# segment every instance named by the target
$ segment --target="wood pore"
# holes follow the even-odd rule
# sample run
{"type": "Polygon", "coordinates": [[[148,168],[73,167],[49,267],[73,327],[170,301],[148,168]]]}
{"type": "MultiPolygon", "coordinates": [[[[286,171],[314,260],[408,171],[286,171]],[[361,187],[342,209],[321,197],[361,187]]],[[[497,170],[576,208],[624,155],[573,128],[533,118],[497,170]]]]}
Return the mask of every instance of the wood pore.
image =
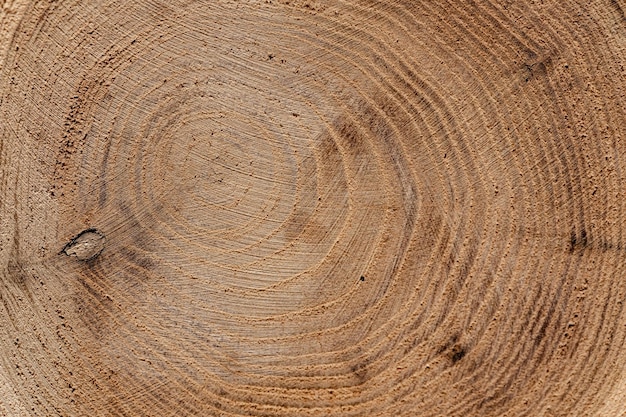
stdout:
{"type": "Polygon", "coordinates": [[[622,0],[391,0],[109,1],[0,0],[0,416],[414,416],[626,416],[626,3],[622,0]]]}

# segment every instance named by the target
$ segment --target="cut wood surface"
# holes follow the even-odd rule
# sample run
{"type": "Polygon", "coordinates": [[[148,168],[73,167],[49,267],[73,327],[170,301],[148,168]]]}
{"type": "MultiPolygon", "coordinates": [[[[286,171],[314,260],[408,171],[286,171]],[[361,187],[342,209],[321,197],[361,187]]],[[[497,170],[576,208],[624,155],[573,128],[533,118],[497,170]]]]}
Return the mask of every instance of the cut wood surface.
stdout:
{"type": "Polygon", "coordinates": [[[0,416],[625,416],[626,410],[626,5],[625,0],[433,0],[102,1],[0,0],[0,416]]]}

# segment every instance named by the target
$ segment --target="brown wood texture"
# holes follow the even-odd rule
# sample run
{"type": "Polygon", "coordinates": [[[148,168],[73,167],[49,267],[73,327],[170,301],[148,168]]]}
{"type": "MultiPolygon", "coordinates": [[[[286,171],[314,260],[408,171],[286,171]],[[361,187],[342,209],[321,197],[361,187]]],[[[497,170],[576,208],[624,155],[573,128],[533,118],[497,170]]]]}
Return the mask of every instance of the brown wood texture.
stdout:
{"type": "Polygon", "coordinates": [[[626,61],[626,3],[622,0],[434,0],[100,1],[2,0],[0,14],[0,416],[626,416],[626,61]]]}

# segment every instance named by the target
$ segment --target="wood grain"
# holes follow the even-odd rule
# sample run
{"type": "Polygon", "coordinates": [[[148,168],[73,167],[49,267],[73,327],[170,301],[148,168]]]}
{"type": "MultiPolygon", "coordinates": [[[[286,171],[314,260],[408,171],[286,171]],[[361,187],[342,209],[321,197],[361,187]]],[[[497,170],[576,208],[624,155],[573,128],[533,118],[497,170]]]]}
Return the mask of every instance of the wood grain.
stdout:
{"type": "Polygon", "coordinates": [[[0,416],[626,416],[626,105],[626,4],[621,0],[435,0],[99,1],[3,0],[0,15],[0,416]]]}

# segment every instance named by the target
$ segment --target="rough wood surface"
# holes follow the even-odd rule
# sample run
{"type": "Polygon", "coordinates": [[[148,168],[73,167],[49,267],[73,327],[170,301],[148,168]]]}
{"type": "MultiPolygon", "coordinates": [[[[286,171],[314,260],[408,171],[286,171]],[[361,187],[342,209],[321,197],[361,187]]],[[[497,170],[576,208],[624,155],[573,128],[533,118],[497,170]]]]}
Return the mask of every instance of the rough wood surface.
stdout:
{"type": "Polygon", "coordinates": [[[622,0],[439,0],[95,1],[3,0],[0,21],[0,416],[626,416],[626,72],[626,3],[622,0]]]}

